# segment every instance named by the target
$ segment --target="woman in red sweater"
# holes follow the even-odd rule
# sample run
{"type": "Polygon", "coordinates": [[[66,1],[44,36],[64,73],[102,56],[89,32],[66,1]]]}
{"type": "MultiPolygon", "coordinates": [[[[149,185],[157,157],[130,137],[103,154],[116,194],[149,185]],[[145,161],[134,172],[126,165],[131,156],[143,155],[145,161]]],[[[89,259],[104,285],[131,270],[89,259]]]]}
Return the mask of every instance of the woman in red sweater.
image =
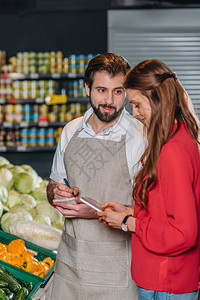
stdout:
{"type": "Polygon", "coordinates": [[[127,91],[128,98],[133,107],[133,117],[139,117],[146,127],[148,140],[148,145],[140,161],[142,167],[136,177],[133,192],[135,207],[126,207],[114,201],[107,202],[102,206],[105,211],[97,213],[100,222],[118,229],[132,232],[132,277],[138,286],[139,300],[167,299],[188,300],[197,300],[199,285],[200,251],[200,166],[199,137],[199,122],[193,111],[190,99],[173,71],[165,64],[158,60],[150,59],[142,62],[135,66],[127,75],[124,85],[127,91]]]}

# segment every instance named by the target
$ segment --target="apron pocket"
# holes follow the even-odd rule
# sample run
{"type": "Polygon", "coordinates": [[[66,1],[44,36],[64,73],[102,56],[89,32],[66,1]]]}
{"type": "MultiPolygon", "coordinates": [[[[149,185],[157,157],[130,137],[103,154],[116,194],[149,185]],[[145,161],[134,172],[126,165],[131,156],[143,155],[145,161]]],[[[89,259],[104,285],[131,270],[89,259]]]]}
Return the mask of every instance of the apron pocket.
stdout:
{"type": "Polygon", "coordinates": [[[128,287],[128,279],[130,271],[129,248],[129,239],[113,243],[108,243],[85,241],[73,237],[65,233],[62,237],[57,256],[57,262],[55,272],[64,277],[82,284],[99,286],[122,287],[128,287]]]}

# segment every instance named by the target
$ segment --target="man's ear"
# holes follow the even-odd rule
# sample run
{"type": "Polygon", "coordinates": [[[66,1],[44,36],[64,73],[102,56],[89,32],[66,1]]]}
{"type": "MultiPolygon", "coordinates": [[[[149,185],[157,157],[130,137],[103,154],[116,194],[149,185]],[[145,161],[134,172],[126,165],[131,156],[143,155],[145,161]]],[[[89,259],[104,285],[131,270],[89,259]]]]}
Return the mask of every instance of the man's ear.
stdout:
{"type": "Polygon", "coordinates": [[[85,87],[87,96],[90,96],[90,90],[89,86],[85,83],[85,87]]]}

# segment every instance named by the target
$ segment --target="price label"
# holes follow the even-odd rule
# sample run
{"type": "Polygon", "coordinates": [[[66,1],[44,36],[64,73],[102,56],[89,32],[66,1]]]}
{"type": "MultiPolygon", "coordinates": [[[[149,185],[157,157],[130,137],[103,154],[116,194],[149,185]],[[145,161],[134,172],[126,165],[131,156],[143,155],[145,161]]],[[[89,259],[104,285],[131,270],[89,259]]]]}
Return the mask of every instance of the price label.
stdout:
{"type": "Polygon", "coordinates": [[[20,127],[24,128],[22,127],[28,127],[29,125],[29,123],[27,122],[21,122],[19,123],[20,127]]]}
{"type": "Polygon", "coordinates": [[[3,126],[6,128],[11,128],[13,124],[12,122],[3,122],[3,126]]]}
{"type": "Polygon", "coordinates": [[[27,147],[25,146],[17,146],[17,151],[22,152],[27,150],[27,147]]]}
{"type": "Polygon", "coordinates": [[[7,147],[5,146],[0,146],[0,152],[6,152],[7,151],[7,147]]]}
{"type": "Polygon", "coordinates": [[[43,103],[44,101],[44,99],[42,98],[36,98],[35,101],[37,103],[43,103]]]}
{"type": "Polygon", "coordinates": [[[51,75],[53,79],[57,79],[61,78],[61,74],[59,73],[54,73],[51,75]]]}
{"type": "Polygon", "coordinates": [[[68,77],[71,78],[76,78],[77,76],[77,74],[75,73],[68,73],[68,77]]]}
{"type": "Polygon", "coordinates": [[[38,79],[39,78],[39,74],[37,73],[31,73],[30,76],[31,79],[38,79]]]}
{"type": "Polygon", "coordinates": [[[0,104],[5,104],[5,102],[6,102],[4,98],[0,98],[0,104]]]}
{"type": "Polygon", "coordinates": [[[48,127],[49,123],[46,121],[40,121],[42,122],[38,122],[38,126],[43,127],[48,127]]]}

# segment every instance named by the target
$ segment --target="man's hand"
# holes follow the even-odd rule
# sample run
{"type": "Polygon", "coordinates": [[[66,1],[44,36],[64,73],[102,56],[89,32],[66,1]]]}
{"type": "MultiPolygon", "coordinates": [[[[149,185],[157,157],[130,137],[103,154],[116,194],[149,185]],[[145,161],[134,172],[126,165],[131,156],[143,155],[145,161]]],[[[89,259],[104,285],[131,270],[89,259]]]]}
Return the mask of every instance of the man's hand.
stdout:
{"type": "MultiPolygon", "coordinates": [[[[57,202],[55,206],[65,218],[84,218],[86,219],[97,218],[97,216],[94,209],[83,203],[79,203],[75,204],[63,202],[57,202]]],[[[78,197],[76,197],[76,202],[78,202],[78,197]]]]}
{"type": "Polygon", "coordinates": [[[68,198],[73,197],[78,195],[79,191],[78,187],[73,187],[69,188],[67,185],[63,184],[57,184],[55,188],[53,189],[54,199],[68,198]]]}

